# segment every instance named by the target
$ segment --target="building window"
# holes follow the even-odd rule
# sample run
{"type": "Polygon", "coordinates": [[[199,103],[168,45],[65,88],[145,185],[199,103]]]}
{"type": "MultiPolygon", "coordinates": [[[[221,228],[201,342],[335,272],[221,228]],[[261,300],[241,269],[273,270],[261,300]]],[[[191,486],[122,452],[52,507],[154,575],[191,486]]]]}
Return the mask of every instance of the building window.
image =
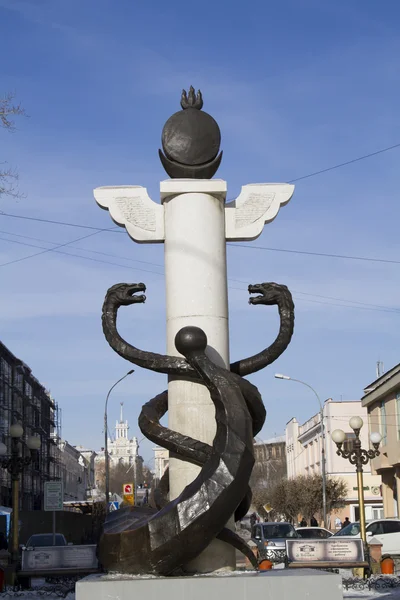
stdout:
{"type": "Polygon", "coordinates": [[[397,439],[400,440],[400,392],[397,392],[396,395],[396,406],[397,424],[397,439]]]}
{"type": "Polygon", "coordinates": [[[383,446],[387,444],[387,430],[386,413],[386,409],[385,402],[383,401],[381,402],[380,411],[380,423],[381,427],[382,443],[383,446]]]}

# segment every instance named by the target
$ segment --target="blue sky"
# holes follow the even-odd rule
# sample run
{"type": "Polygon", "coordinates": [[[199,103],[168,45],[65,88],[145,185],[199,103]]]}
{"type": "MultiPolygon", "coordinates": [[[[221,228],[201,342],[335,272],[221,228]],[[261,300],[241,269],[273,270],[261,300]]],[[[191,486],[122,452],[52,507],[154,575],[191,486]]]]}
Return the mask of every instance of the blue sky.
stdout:
{"type": "MultiPolygon", "coordinates": [[[[400,4],[395,0],[379,3],[373,0],[322,2],[315,0],[228,2],[141,2],[101,0],[0,0],[1,92],[15,92],[30,117],[18,120],[15,134],[0,131],[1,159],[18,168],[23,199],[0,198],[0,210],[7,213],[105,228],[113,226],[108,213],[97,208],[91,190],[100,185],[138,184],[147,187],[151,197],[158,201],[159,181],[166,178],[157,155],[163,122],[178,109],[181,89],[192,85],[203,90],[205,109],[216,118],[222,131],[224,156],[218,176],[228,181],[228,199],[235,198],[245,183],[288,181],[400,142],[398,111],[400,40],[398,34],[400,4]]],[[[104,342],[99,316],[106,288],[121,281],[145,281],[148,288],[148,303],[122,311],[120,328],[126,338],[145,350],[165,351],[165,310],[162,245],[136,245],[123,233],[99,233],[61,250],[112,264],[50,252],[8,265],[3,264],[41,251],[14,241],[50,248],[92,233],[88,230],[0,216],[0,329],[2,342],[32,367],[34,373],[50,390],[62,408],[63,436],[71,443],[101,448],[103,400],[110,386],[131,367],[104,342]]],[[[272,342],[279,326],[276,309],[248,306],[247,284],[268,281],[284,282],[293,292],[296,305],[296,325],[293,343],[276,364],[251,378],[262,393],[269,414],[261,438],[281,434],[292,415],[303,421],[317,411],[316,400],[309,391],[298,384],[274,380],[273,373],[283,372],[312,384],[323,398],[356,399],[375,376],[375,362],[382,359],[387,369],[398,363],[399,265],[276,252],[230,246],[228,272],[229,281],[231,349],[232,360],[251,354],[272,342]]],[[[399,259],[398,167],[400,154],[400,148],[336,170],[297,182],[294,197],[252,246],[393,259],[399,259]]],[[[166,387],[165,377],[139,369],[113,392],[110,402],[109,421],[117,419],[120,400],[124,402],[132,433],[142,437],[136,423],[140,405],[166,387]]],[[[152,467],[152,444],[143,440],[140,451],[152,467]]]]}

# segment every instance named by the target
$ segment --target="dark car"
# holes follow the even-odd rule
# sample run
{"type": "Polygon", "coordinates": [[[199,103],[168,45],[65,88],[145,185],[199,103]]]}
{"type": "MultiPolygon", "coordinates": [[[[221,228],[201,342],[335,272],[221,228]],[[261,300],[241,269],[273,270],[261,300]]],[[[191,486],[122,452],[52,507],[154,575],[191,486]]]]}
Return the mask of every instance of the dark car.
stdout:
{"type": "Polygon", "coordinates": [[[296,532],[299,537],[305,539],[327,539],[333,535],[330,531],[324,528],[320,527],[313,527],[300,527],[296,528],[296,532]]]}
{"type": "MultiPolygon", "coordinates": [[[[44,534],[35,534],[30,537],[27,542],[25,546],[27,548],[32,548],[53,546],[53,534],[49,533],[44,534]]],[[[55,536],[55,546],[66,546],[67,544],[66,538],[62,534],[56,533],[55,536]]]]}

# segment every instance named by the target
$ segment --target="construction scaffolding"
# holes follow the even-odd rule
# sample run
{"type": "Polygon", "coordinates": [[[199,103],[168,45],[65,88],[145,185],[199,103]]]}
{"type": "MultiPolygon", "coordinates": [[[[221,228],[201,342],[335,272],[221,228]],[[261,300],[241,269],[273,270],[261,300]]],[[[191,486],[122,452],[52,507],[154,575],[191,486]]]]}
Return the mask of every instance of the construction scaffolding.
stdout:
{"type": "MultiPolygon", "coordinates": [[[[24,471],[21,476],[20,495],[20,508],[26,510],[43,509],[44,495],[44,485],[45,481],[61,478],[62,469],[59,442],[61,435],[61,412],[57,404],[48,391],[32,374],[31,369],[22,361],[13,355],[7,347],[0,342],[0,441],[6,444],[9,453],[11,450],[11,440],[8,432],[12,423],[19,422],[23,427],[25,439],[33,434],[41,438],[41,446],[36,458],[24,471]]],[[[0,505],[11,506],[11,478],[3,468],[0,472],[0,505]]],[[[21,443],[21,456],[29,456],[28,448],[21,443]]]]}

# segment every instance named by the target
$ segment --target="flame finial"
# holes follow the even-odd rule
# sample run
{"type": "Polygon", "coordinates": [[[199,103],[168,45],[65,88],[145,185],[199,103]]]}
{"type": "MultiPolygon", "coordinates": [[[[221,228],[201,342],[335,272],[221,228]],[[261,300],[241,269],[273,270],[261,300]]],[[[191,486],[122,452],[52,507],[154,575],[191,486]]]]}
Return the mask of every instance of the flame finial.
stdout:
{"type": "Polygon", "coordinates": [[[193,108],[201,110],[203,106],[203,101],[201,92],[199,89],[196,95],[193,86],[190,86],[189,93],[187,94],[186,90],[182,90],[181,100],[180,104],[181,104],[182,109],[193,108]]]}

